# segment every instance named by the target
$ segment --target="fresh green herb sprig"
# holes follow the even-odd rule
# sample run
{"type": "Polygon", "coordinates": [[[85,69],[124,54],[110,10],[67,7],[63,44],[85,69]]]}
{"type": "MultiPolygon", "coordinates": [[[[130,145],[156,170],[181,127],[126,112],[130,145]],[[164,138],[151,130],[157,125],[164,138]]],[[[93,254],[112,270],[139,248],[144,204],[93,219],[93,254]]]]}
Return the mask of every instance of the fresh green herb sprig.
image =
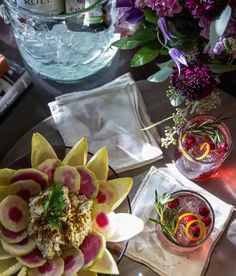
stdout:
{"type": "Polygon", "coordinates": [[[66,206],[66,203],[64,198],[63,187],[61,184],[55,184],[52,188],[52,190],[46,201],[44,205],[44,215],[43,220],[49,224],[53,227],[58,228],[61,226],[60,219],[66,206]]]}
{"type": "Polygon", "coordinates": [[[170,211],[167,207],[168,203],[174,200],[174,198],[170,195],[166,193],[164,193],[159,199],[158,196],[157,191],[155,191],[155,201],[154,205],[158,215],[158,219],[150,218],[148,219],[158,224],[159,224],[163,232],[165,232],[172,240],[176,241],[176,239],[174,235],[174,231],[176,222],[176,215],[179,213],[172,210],[170,211]]]}
{"type": "Polygon", "coordinates": [[[213,143],[216,145],[224,139],[224,137],[222,133],[219,128],[219,127],[223,120],[225,120],[229,118],[224,118],[220,116],[219,116],[214,119],[215,120],[210,119],[205,121],[200,124],[197,122],[190,125],[185,131],[186,132],[188,132],[197,136],[209,136],[213,143]]]}

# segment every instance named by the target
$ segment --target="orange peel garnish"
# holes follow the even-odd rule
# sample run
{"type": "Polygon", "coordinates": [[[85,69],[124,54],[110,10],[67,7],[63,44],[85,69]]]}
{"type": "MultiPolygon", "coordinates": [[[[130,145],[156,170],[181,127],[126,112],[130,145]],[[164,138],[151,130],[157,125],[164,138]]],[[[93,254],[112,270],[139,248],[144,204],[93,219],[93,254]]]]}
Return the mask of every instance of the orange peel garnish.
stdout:
{"type": "Polygon", "coordinates": [[[199,215],[192,213],[188,212],[190,213],[185,213],[183,214],[178,217],[178,221],[177,221],[174,231],[174,233],[175,235],[178,229],[179,224],[182,219],[187,216],[192,216],[196,217],[197,220],[198,216],[199,215]]]}
{"type": "Polygon", "coordinates": [[[182,141],[183,143],[186,139],[187,133],[185,132],[182,137],[182,141]]]}
{"type": "Polygon", "coordinates": [[[199,160],[204,160],[208,155],[210,151],[210,144],[206,142],[205,142],[200,145],[200,149],[202,152],[205,148],[205,150],[204,154],[199,157],[196,158],[196,160],[201,161],[199,160]]]}
{"type": "Polygon", "coordinates": [[[185,230],[185,234],[188,239],[188,240],[197,241],[204,238],[206,235],[206,228],[204,223],[200,220],[196,219],[197,220],[193,220],[187,223],[185,230]],[[195,224],[193,223],[198,223],[200,227],[200,232],[199,237],[193,237],[189,232],[189,228],[190,228],[192,224],[195,224]]]}

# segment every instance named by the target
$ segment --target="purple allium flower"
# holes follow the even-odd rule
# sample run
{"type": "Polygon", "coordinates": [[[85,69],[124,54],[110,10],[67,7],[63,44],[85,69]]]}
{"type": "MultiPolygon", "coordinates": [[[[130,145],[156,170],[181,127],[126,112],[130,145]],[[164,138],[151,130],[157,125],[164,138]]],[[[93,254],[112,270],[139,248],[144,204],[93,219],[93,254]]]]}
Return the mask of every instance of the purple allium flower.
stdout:
{"type": "Polygon", "coordinates": [[[186,7],[190,10],[193,16],[199,18],[203,16],[210,20],[217,18],[221,13],[227,5],[229,2],[229,0],[206,0],[202,1],[198,0],[186,0],[185,3],[186,7]]]}
{"type": "Polygon", "coordinates": [[[179,0],[144,0],[145,4],[153,10],[157,11],[156,12],[159,16],[163,16],[172,17],[173,15],[181,12],[182,8],[179,4],[179,0]]]}
{"type": "Polygon", "coordinates": [[[169,32],[167,22],[165,17],[159,17],[158,21],[157,22],[158,26],[160,29],[163,35],[165,41],[165,45],[170,39],[171,42],[172,38],[177,38],[174,36],[169,32]]]}
{"type": "Polygon", "coordinates": [[[181,73],[179,76],[177,66],[174,66],[174,70],[172,76],[171,82],[175,89],[183,96],[187,99],[192,101],[195,100],[199,100],[204,98],[211,94],[214,89],[216,85],[216,81],[213,77],[209,67],[196,64],[192,64],[188,66],[181,66],[181,73]]]}
{"type": "Polygon", "coordinates": [[[176,48],[172,48],[169,50],[169,54],[171,58],[172,58],[176,65],[178,69],[178,75],[182,74],[181,73],[181,64],[187,66],[188,66],[187,62],[183,53],[177,49],[176,48]]]}

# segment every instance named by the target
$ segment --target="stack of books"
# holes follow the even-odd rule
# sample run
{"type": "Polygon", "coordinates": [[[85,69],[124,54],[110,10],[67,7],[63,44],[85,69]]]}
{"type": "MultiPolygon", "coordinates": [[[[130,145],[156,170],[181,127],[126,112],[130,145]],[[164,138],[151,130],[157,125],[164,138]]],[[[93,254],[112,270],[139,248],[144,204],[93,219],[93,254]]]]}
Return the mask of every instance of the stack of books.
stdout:
{"type": "Polygon", "coordinates": [[[0,115],[2,115],[14,102],[26,89],[31,83],[31,79],[28,73],[22,68],[15,64],[11,62],[8,62],[6,58],[2,55],[0,53],[0,115]]]}

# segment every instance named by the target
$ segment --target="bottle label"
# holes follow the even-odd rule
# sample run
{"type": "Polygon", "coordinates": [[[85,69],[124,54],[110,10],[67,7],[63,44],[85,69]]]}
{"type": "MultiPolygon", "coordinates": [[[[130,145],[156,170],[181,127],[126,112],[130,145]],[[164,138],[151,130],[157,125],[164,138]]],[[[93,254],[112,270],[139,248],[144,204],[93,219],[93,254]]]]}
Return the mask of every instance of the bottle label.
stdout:
{"type": "Polygon", "coordinates": [[[85,8],[85,0],[65,0],[65,7],[66,13],[72,13],[77,12],[85,8]]]}
{"type": "Polygon", "coordinates": [[[64,12],[64,0],[10,0],[13,2],[17,5],[27,10],[31,10],[36,12],[52,14],[60,14],[64,12]]]}

